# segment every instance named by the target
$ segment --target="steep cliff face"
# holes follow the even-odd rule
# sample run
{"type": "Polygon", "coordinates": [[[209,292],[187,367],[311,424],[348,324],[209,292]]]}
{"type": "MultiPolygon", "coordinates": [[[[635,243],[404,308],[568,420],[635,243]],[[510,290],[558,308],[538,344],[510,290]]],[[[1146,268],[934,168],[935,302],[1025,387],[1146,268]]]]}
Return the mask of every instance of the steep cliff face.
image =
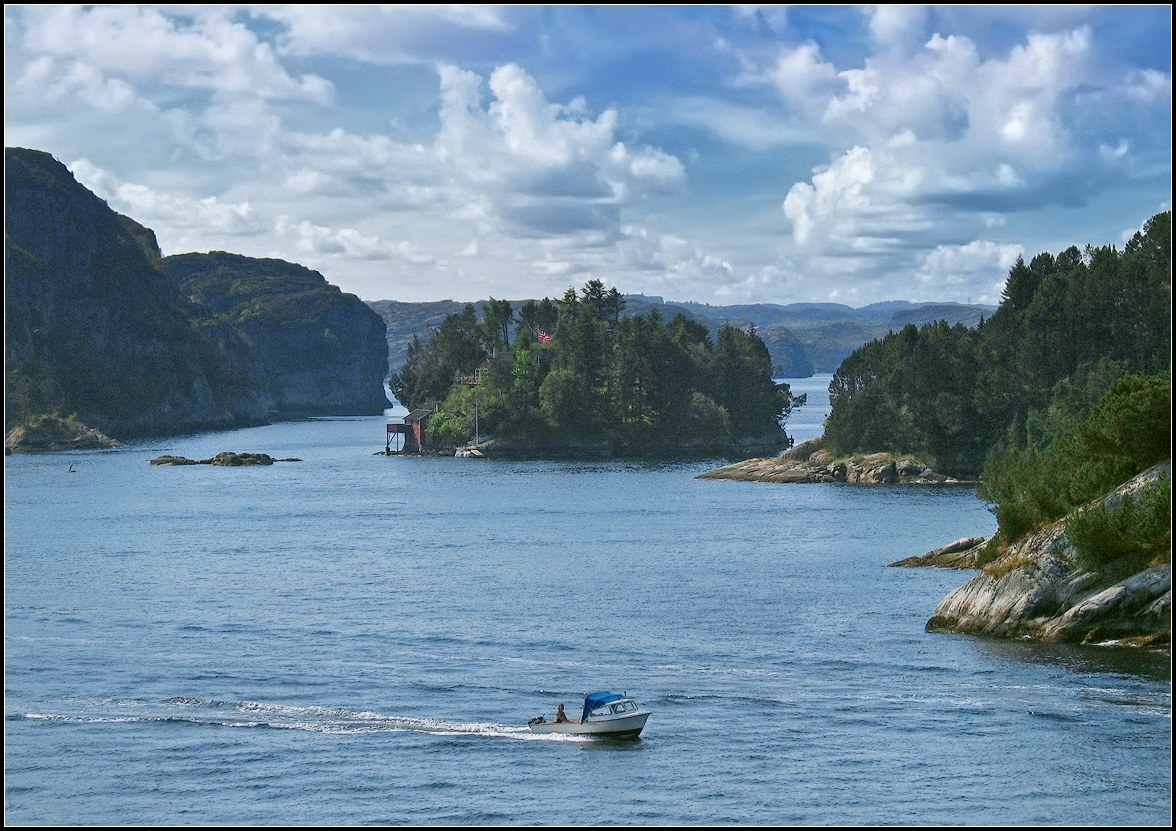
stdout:
{"type": "Polygon", "coordinates": [[[5,274],[6,418],[38,412],[76,413],[80,421],[117,437],[207,427],[211,428],[262,422],[273,405],[265,393],[252,385],[248,379],[249,347],[241,334],[231,328],[202,323],[172,281],[158,269],[159,252],[151,232],[115,212],[76,181],[66,168],[46,153],[18,148],[5,148],[5,274]]]}
{"type": "Polygon", "coordinates": [[[163,259],[163,268],[207,319],[227,322],[248,336],[256,359],[255,384],[270,386],[278,416],[341,414],[378,414],[389,405],[382,388],[389,369],[384,319],[359,299],[328,283],[321,274],[296,264],[274,259],[259,259],[223,252],[169,256],[163,259]]]}
{"type": "Polygon", "coordinates": [[[377,414],[388,405],[383,392],[388,356],[384,321],[359,300],[328,284],[323,276],[295,264],[219,253],[163,258],[151,230],[115,212],[75,180],[66,167],[44,152],[20,148],[5,148],[5,375],[6,431],[42,414],[76,415],[76,420],[115,438],[259,424],[274,418],[334,414],[377,414]]]}
{"type": "MultiPolygon", "coordinates": [[[[1011,547],[1002,557],[986,566],[969,582],[949,594],[936,609],[927,626],[928,631],[942,630],[1012,638],[1027,638],[1058,642],[1093,643],[1119,641],[1148,645],[1171,644],[1171,564],[1166,563],[1125,575],[1110,571],[1102,573],[1081,568],[1075,549],[1066,538],[1064,519],[1041,530],[1011,547]]],[[[1170,461],[1139,474],[1102,500],[1119,500],[1161,477],[1172,478],[1170,461]]]]}

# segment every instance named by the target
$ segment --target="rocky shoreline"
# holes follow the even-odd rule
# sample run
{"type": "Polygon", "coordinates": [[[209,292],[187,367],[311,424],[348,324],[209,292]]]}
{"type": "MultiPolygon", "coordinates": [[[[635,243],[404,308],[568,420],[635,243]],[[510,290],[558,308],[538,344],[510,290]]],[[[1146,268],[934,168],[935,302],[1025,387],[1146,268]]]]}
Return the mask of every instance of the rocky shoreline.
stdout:
{"type": "Polygon", "coordinates": [[[957,540],[947,545],[922,555],[910,557],[888,564],[892,567],[929,567],[963,569],[974,569],[979,567],[978,559],[989,539],[982,536],[972,536],[957,540]]]}
{"type": "Polygon", "coordinates": [[[930,465],[907,456],[884,453],[838,458],[824,448],[822,436],[800,444],[773,458],[755,458],[735,463],[697,475],[697,479],[728,479],[742,481],[793,483],[839,482],[861,484],[901,484],[944,485],[975,484],[969,480],[955,478],[934,471],[930,465]]]}
{"type": "Polygon", "coordinates": [[[15,452],[53,452],[67,450],[107,449],[120,446],[119,442],[99,431],[74,420],[51,416],[36,418],[32,424],[15,426],[7,432],[5,439],[5,455],[15,452]]]}
{"type": "MultiPolygon", "coordinates": [[[[1092,571],[1081,567],[1076,550],[1066,537],[1064,518],[1009,546],[999,557],[983,566],[969,582],[949,593],[939,604],[926,625],[927,632],[944,631],[1024,640],[1171,648],[1171,563],[1161,563],[1131,574],[1092,571]]],[[[974,536],[921,556],[891,563],[896,566],[929,565],[965,568],[975,566],[975,554],[984,548],[984,540],[974,536]]],[[[1093,504],[1121,499],[1160,477],[1171,478],[1170,460],[1147,470],[1093,504]]]]}

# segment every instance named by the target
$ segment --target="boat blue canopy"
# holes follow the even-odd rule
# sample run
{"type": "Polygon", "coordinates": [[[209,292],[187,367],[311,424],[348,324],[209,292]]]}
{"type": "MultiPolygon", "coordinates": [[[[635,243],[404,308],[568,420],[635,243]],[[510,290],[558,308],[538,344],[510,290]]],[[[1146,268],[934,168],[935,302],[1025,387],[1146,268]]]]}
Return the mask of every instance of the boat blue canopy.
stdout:
{"type": "Polygon", "coordinates": [[[586,722],[591,711],[604,704],[607,704],[622,699],[622,695],[613,692],[605,691],[599,691],[588,694],[585,698],[584,707],[581,722],[586,722]]]}

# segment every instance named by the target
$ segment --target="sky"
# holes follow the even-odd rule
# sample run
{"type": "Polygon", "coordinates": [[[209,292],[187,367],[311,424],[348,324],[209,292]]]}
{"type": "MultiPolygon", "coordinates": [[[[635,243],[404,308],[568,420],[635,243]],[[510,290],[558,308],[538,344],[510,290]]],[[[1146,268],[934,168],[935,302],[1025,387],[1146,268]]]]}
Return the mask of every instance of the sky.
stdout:
{"type": "Polygon", "coordinates": [[[836,302],[856,307],[887,300],[996,304],[1015,258],[1090,244],[1121,246],[1150,216],[1171,208],[1171,6],[757,6],[5,5],[5,144],[49,152],[114,209],[154,230],[164,255],[217,250],[302,263],[363,300],[431,301],[556,297],[595,278],[624,293],[714,304],[836,302]]]}

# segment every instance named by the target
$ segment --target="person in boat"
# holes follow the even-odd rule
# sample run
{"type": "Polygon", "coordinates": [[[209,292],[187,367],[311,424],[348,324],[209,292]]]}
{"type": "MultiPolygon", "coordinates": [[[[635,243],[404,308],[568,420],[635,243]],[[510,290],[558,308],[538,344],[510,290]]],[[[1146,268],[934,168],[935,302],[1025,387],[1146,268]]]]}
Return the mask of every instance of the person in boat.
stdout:
{"type": "Polygon", "coordinates": [[[557,723],[566,723],[570,720],[566,716],[563,702],[560,703],[557,708],[555,719],[557,723]]]}

